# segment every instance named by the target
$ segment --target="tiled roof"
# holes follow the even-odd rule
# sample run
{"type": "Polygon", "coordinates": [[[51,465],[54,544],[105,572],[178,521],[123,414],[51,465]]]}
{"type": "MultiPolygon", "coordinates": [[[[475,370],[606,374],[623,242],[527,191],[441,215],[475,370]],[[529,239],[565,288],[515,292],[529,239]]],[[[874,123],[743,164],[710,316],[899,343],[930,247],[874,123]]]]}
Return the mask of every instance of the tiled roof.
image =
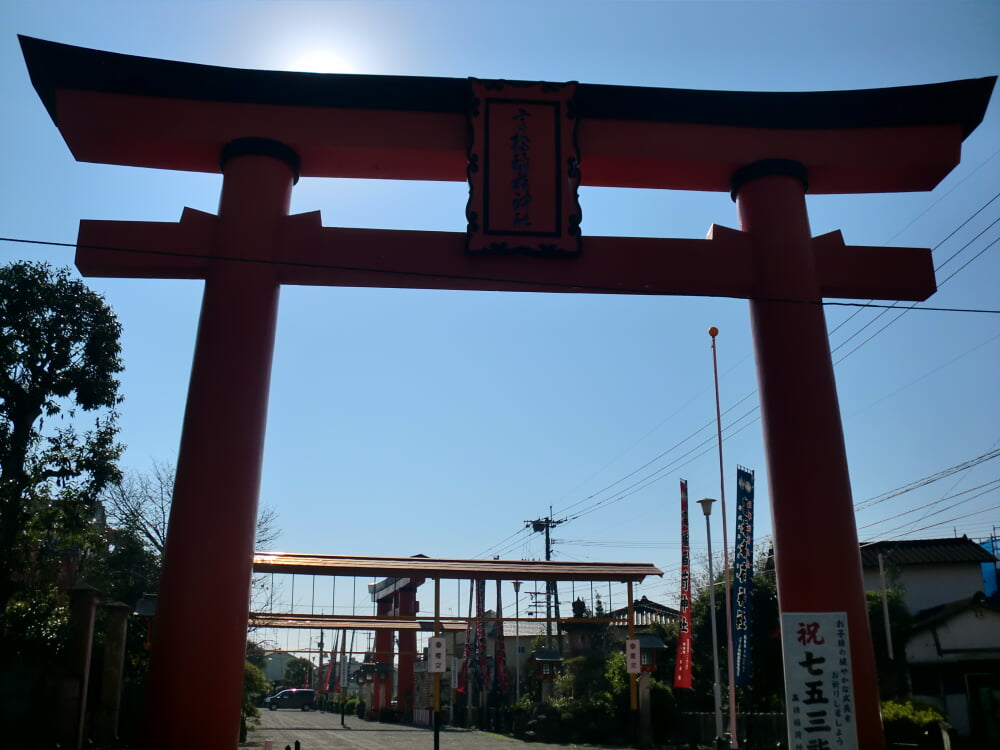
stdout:
{"type": "Polygon", "coordinates": [[[982,592],[978,592],[971,597],[935,606],[918,612],[915,616],[913,624],[913,630],[919,630],[936,625],[949,619],[960,613],[970,609],[980,611],[985,609],[1000,613],[1000,604],[995,603],[986,598],[982,592]]]}
{"type": "MultiPolygon", "coordinates": [[[[667,619],[675,619],[679,617],[680,612],[674,608],[649,600],[645,595],[641,599],[634,601],[633,606],[636,617],[639,618],[641,614],[656,615],[660,615],[667,619]]],[[[623,618],[627,617],[628,607],[622,607],[609,612],[608,617],[613,618],[623,618]]]]}
{"type": "MultiPolygon", "coordinates": [[[[530,639],[536,636],[546,634],[547,631],[545,619],[533,622],[523,622],[518,623],[505,619],[503,622],[503,630],[505,639],[511,639],[518,635],[522,639],[530,639]]],[[[552,631],[554,635],[557,631],[557,625],[553,622],[552,631]]]]}
{"type": "Polygon", "coordinates": [[[995,557],[976,543],[966,537],[967,536],[938,539],[884,541],[861,544],[861,552],[863,568],[878,568],[878,553],[883,554],[887,564],[898,566],[915,565],[964,563],[988,563],[997,561],[995,557]]]}

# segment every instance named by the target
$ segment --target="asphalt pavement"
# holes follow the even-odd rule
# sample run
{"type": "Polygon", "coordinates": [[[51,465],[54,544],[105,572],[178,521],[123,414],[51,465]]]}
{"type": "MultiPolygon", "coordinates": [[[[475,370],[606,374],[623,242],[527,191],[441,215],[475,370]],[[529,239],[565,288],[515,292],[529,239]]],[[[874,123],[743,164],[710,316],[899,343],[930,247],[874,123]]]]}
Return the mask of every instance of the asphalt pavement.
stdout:
{"type": "MultiPolygon", "coordinates": [[[[431,729],[398,724],[386,724],[361,720],[354,716],[345,717],[345,726],[341,726],[341,717],[337,714],[283,709],[275,711],[262,710],[261,724],[249,735],[248,742],[241,744],[240,748],[263,750],[266,740],[271,740],[272,750],[295,749],[295,742],[299,741],[301,750],[434,750],[434,733],[431,729]]],[[[527,743],[511,738],[479,731],[444,727],[439,731],[439,750],[565,750],[585,746],[538,743],[527,743]]],[[[611,750],[597,746],[587,745],[588,750],[611,750]]]]}

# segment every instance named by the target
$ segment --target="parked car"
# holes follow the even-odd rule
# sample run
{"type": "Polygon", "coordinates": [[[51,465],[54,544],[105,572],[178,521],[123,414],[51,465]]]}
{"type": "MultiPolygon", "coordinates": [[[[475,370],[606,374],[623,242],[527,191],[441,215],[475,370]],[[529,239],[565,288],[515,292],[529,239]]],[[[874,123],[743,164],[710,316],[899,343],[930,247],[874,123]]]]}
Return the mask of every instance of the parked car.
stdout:
{"type": "Polygon", "coordinates": [[[311,689],[295,688],[283,690],[272,696],[265,698],[265,705],[270,710],[276,710],[280,708],[297,708],[303,711],[309,711],[314,707],[315,699],[315,691],[311,689]]]}

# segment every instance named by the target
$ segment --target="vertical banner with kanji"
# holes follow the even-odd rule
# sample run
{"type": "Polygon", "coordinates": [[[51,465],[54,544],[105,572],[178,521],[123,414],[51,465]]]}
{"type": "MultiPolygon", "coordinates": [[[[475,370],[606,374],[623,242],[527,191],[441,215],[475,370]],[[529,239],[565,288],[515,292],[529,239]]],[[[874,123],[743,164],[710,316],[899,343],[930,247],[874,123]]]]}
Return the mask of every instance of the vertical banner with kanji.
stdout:
{"type": "Polygon", "coordinates": [[[471,79],[470,122],[471,137],[467,167],[470,191],[467,209],[467,251],[471,253],[526,253],[536,255],[576,255],[580,253],[579,158],[575,136],[577,120],[573,100],[577,84],[530,83],[471,79]]]}
{"type": "Polygon", "coordinates": [[[825,613],[781,613],[781,628],[789,747],[793,750],[813,750],[820,747],[829,750],[858,750],[853,698],[853,683],[850,655],[850,645],[846,613],[839,612],[825,613]]]}
{"type": "Polygon", "coordinates": [[[746,686],[750,685],[751,656],[751,627],[753,568],[754,471],[737,466],[737,489],[735,550],[733,599],[734,681],[736,685],[746,686]]]}
{"type": "MultiPolygon", "coordinates": [[[[457,692],[461,693],[465,693],[468,686],[468,676],[470,663],[473,658],[475,643],[474,639],[475,635],[475,621],[470,617],[468,621],[463,649],[463,653],[461,665],[459,672],[457,692]]],[[[470,614],[474,595],[475,582],[470,580],[470,590],[469,594],[470,614]]]]}
{"type": "Polygon", "coordinates": [[[485,580],[475,580],[476,608],[475,652],[473,658],[473,666],[477,688],[483,691],[488,684],[488,664],[486,650],[485,612],[485,580]]]}
{"type": "MultiPolygon", "coordinates": [[[[347,691],[347,684],[349,665],[347,658],[347,630],[342,630],[341,649],[339,672],[340,678],[336,692],[346,695],[347,691]]],[[[353,634],[352,636],[352,650],[353,648],[353,634]]]]}
{"type": "Polygon", "coordinates": [[[494,683],[494,689],[499,692],[506,692],[507,687],[506,664],[506,656],[503,621],[503,609],[501,599],[501,582],[498,578],[496,582],[496,602],[497,620],[495,624],[494,683]]]}
{"type": "Polygon", "coordinates": [[[337,640],[337,635],[335,632],[333,646],[331,650],[330,657],[326,670],[322,680],[322,683],[319,687],[319,692],[329,692],[331,684],[335,684],[336,676],[335,666],[336,662],[337,640]]]}
{"type": "Polygon", "coordinates": [[[674,688],[692,688],[692,651],[691,628],[691,585],[690,562],[690,542],[689,538],[687,482],[681,479],[680,486],[681,510],[681,576],[679,629],[675,667],[674,688]]]}

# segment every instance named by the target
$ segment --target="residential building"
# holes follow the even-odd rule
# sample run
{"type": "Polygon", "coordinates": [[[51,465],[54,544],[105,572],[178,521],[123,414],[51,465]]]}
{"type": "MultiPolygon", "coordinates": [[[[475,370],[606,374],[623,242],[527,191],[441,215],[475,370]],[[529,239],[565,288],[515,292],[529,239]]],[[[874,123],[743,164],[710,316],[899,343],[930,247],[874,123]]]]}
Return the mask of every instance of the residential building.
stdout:
{"type": "Polygon", "coordinates": [[[879,592],[891,588],[899,589],[914,620],[905,648],[905,660],[913,697],[944,708],[950,722],[973,747],[1000,747],[1000,604],[987,598],[984,588],[984,571],[994,571],[997,559],[982,546],[964,536],[955,538],[878,542],[861,545],[866,590],[879,592]]]}

